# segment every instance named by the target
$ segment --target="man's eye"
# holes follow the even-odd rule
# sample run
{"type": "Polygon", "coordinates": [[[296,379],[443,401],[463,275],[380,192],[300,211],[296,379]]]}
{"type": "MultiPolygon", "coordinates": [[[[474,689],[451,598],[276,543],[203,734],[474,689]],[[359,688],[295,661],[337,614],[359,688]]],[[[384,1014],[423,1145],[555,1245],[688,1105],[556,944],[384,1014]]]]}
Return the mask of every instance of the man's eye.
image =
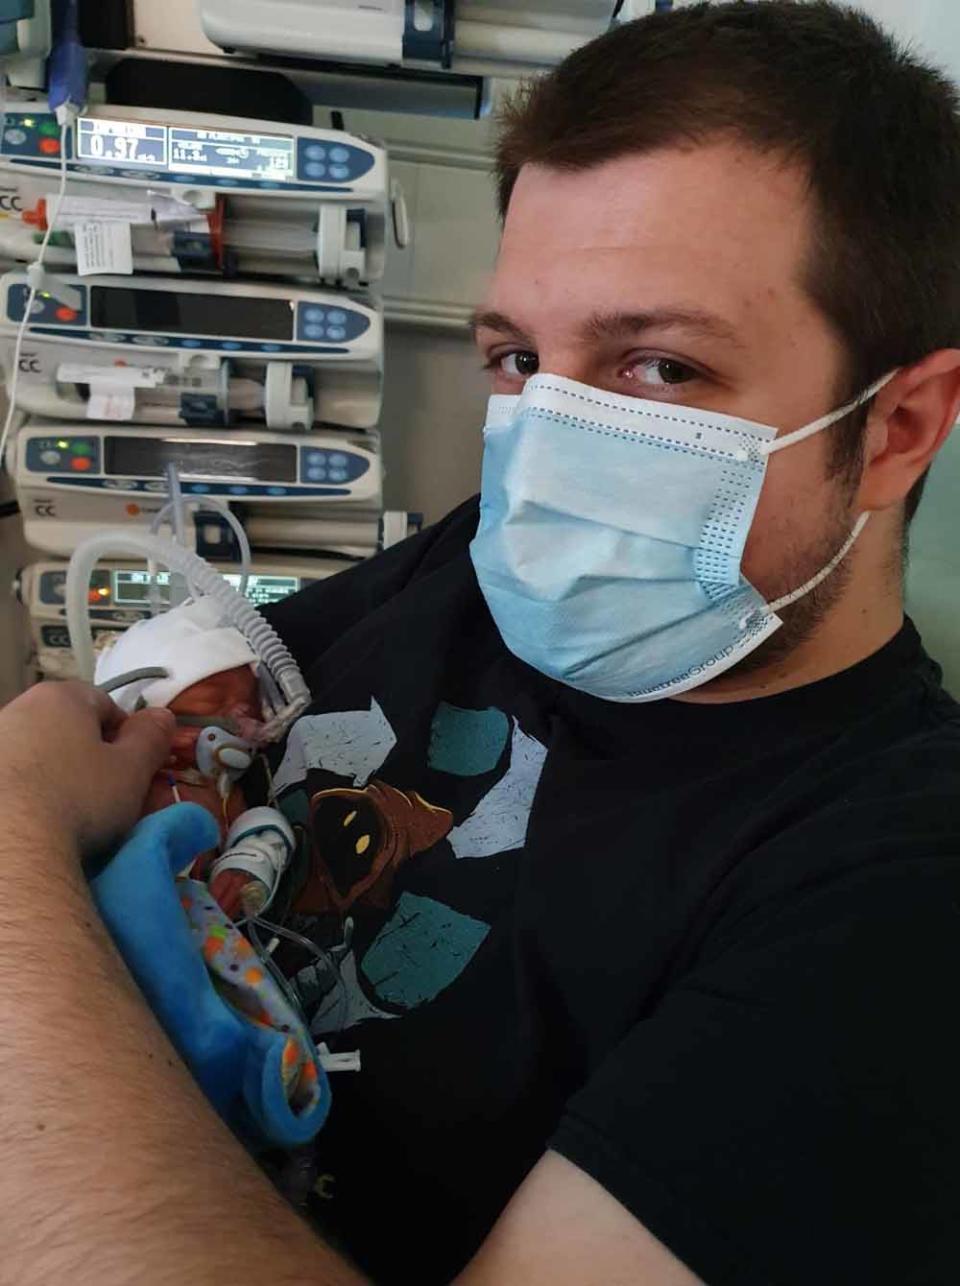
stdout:
{"type": "Polygon", "coordinates": [[[634,362],[623,372],[626,379],[653,386],[671,386],[685,383],[698,377],[698,373],[694,368],[673,359],[652,357],[634,362]]]}
{"type": "Polygon", "coordinates": [[[514,351],[502,355],[495,359],[495,363],[503,374],[516,378],[526,379],[538,372],[539,368],[539,360],[536,353],[529,351],[514,351]]]}

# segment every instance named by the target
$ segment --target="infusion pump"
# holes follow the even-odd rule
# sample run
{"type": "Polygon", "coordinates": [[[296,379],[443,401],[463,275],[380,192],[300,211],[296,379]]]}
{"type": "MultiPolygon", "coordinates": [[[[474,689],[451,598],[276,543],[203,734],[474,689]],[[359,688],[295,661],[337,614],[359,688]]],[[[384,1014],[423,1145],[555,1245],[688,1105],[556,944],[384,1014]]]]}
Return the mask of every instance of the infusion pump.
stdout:
{"type": "MultiPolygon", "coordinates": [[[[353,286],[379,280],[384,270],[388,224],[399,241],[406,238],[406,215],[399,187],[389,190],[385,149],[367,139],[343,132],[238,118],[111,105],[90,107],[67,131],[65,146],[68,177],[66,197],[45,259],[51,268],[72,268],[76,263],[73,228],[84,219],[117,220],[131,225],[134,269],[166,273],[268,274],[353,286]]],[[[0,145],[0,174],[17,181],[19,216],[0,222],[0,256],[31,261],[46,228],[60,178],[61,130],[54,116],[29,103],[8,104],[0,145]]]]}
{"type": "MultiPolygon", "coordinates": [[[[66,621],[66,563],[57,561],[39,561],[20,570],[14,585],[15,593],[28,612],[37,667],[50,677],[72,677],[76,673],[66,621]]],[[[159,570],[153,580],[143,565],[118,561],[100,563],[92,575],[88,597],[94,639],[103,644],[152,612],[151,599],[161,610],[169,605],[170,573],[159,570]]],[[[276,602],[351,565],[347,560],[327,558],[257,556],[251,564],[245,594],[257,607],[276,602]]],[[[236,588],[240,587],[240,573],[225,569],[224,576],[236,588]]]]}
{"type": "Polygon", "coordinates": [[[12,469],[28,544],[45,552],[68,556],[79,541],[110,525],[148,525],[168,501],[167,467],[176,466],[197,551],[208,557],[231,558],[235,551],[221,518],[202,509],[207,496],[240,512],[253,544],[341,551],[363,557],[377,548],[379,515],[382,504],[382,474],[377,434],[330,432],[299,439],[261,431],[237,434],[175,429],[152,435],[133,428],[33,420],[21,429],[12,447],[12,469]],[[293,523],[296,539],[286,529],[293,523]]]}
{"type": "MultiPolygon", "coordinates": [[[[381,311],[370,301],[338,293],[299,289],[278,283],[218,283],[216,290],[198,280],[98,276],[57,278],[69,293],[70,305],[47,290],[36,295],[21,350],[15,396],[19,408],[33,415],[118,420],[143,424],[220,426],[251,419],[277,430],[309,429],[315,420],[361,428],[376,425],[381,405],[383,330],[381,311]]],[[[13,272],[0,277],[0,344],[7,387],[11,387],[15,338],[30,292],[25,273],[13,272]]]]}

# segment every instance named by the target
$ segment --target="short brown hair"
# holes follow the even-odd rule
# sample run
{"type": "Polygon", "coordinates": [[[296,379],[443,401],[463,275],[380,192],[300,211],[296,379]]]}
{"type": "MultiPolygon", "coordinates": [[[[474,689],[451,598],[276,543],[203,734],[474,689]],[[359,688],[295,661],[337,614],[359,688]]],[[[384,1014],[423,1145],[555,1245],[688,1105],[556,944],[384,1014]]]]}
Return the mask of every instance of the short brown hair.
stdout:
{"type": "MultiPolygon", "coordinates": [[[[853,395],[891,368],[910,363],[939,348],[960,346],[960,119],[956,92],[948,79],[906,52],[863,13],[822,1],[766,0],[762,3],[727,3],[660,12],[613,29],[579,49],[547,76],[524,84],[502,111],[496,161],[501,216],[505,215],[520,167],[528,163],[580,171],[617,156],[697,143],[725,133],[801,164],[807,171],[814,212],[814,235],[805,273],[805,288],[841,338],[848,360],[841,400],[853,395]]],[[[865,410],[851,417],[835,435],[834,467],[851,475],[859,468],[865,410]]],[[[906,518],[912,518],[922,491],[922,478],[906,498],[906,518]]]]}

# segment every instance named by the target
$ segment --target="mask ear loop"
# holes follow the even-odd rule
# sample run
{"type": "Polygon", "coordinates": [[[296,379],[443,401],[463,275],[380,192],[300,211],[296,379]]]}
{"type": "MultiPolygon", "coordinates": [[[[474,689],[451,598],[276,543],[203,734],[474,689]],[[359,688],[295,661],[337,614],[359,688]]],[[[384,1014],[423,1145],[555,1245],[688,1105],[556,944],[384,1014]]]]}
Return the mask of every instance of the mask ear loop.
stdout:
{"type": "MultiPolygon", "coordinates": [[[[797,589],[767,604],[761,609],[759,614],[764,617],[773,616],[783,608],[792,604],[805,596],[831,575],[847,555],[869,521],[871,515],[868,510],[859,516],[849,536],[831,560],[815,575],[797,589]]],[[[742,631],[747,628],[750,621],[757,613],[753,611],[739,620],[739,627],[742,631]]]]}
{"type": "Polygon", "coordinates": [[[808,438],[837,422],[868,401],[894,377],[898,370],[892,370],[879,378],[858,396],[839,408],[792,432],[767,442],[757,444],[756,449],[761,455],[768,456],[808,438]]]}
{"type": "MultiPolygon", "coordinates": [[[[874,382],[857,397],[836,410],[801,428],[769,442],[757,444],[755,450],[763,456],[767,456],[812,436],[835,423],[869,400],[897,374],[896,369],[887,373],[874,382]]],[[[807,595],[833,573],[850,551],[865,527],[871,515],[868,510],[858,517],[849,536],[831,560],[815,575],[797,589],[765,605],[760,614],[764,617],[769,617],[807,595]]],[[[739,620],[739,629],[745,630],[756,613],[750,613],[739,620]]]]}

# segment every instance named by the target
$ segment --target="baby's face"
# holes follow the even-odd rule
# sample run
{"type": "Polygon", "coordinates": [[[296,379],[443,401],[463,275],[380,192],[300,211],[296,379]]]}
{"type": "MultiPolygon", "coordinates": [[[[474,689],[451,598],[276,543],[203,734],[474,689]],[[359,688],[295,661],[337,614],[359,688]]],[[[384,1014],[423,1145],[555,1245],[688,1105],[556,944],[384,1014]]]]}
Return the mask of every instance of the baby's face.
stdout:
{"type": "MultiPolygon", "coordinates": [[[[255,719],[261,717],[257,678],[249,665],[243,665],[219,672],[185,689],[168,706],[175,715],[224,719],[233,716],[255,719]]],[[[172,750],[172,765],[179,768],[193,767],[195,763],[195,745],[201,731],[201,726],[179,726],[175,733],[172,750]]]]}

